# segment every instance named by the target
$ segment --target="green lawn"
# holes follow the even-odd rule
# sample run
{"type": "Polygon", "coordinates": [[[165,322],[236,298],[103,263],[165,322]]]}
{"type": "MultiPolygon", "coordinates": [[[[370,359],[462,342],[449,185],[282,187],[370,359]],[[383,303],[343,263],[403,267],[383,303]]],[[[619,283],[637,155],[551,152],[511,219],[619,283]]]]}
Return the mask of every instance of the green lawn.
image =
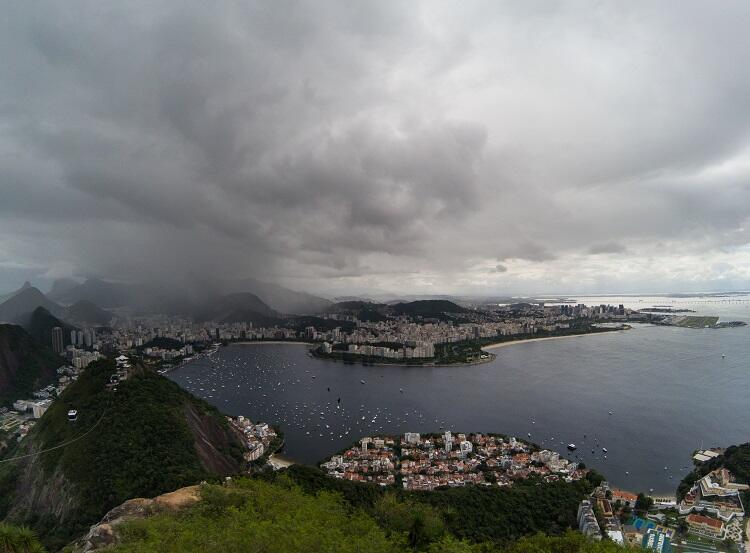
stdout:
{"type": "Polygon", "coordinates": [[[713,316],[684,316],[677,319],[675,323],[675,326],[690,328],[703,328],[707,326],[712,327],[719,321],[719,317],[713,316]]]}

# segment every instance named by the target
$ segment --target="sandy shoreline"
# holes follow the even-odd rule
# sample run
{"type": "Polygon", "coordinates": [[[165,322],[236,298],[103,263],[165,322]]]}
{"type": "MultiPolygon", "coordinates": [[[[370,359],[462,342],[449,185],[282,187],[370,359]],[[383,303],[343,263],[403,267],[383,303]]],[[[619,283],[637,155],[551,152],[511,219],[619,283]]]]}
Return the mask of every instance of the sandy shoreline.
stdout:
{"type": "Polygon", "coordinates": [[[294,461],[286,457],[275,454],[271,454],[268,459],[268,463],[272,465],[276,470],[283,468],[286,468],[296,463],[294,461]]]}
{"type": "Polygon", "coordinates": [[[503,347],[521,344],[533,342],[537,342],[551,340],[556,340],[572,338],[577,338],[589,336],[604,335],[614,332],[621,332],[629,329],[625,328],[624,329],[612,330],[601,332],[591,332],[579,334],[573,334],[561,336],[557,336],[534,338],[527,339],[506,341],[484,346],[481,349],[485,350],[502,348],[503,347]]]}

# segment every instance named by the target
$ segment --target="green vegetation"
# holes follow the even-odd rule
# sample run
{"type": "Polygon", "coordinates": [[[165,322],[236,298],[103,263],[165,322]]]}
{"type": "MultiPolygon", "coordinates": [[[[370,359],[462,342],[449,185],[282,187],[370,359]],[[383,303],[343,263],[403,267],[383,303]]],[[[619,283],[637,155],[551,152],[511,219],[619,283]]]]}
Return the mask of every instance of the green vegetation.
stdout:
{"type": "Polygon", "coordinates": [[[0,523],[0,553],[43,553],[44,549],[36,537],[33,531],[27,528],[14,526],[4,523],[0,523]]]}
{"type": "Polygon", "coordinates": [[[449,532],[440,510],[411,499],[400,499],[391,493],[380,496],[371,513],[351,505],[334,492],[323,491],[313,495],[305,493],[287,477],[278,477],[275,483],[240,478],[229,488],[210,485],[202,486],[200,503],[179,514],[162,514],[146,519],[128,522],[121,528],[122,543],[111,550],[116,553],[145,552],[209,552],[256,551],[268,553],[324,552],[393,553],[419,551],[431,553],[615,553],[625,551],[610,542],[591,542],[576,532],[568,531],[559,536],[536,535],[502,547],[487,543],[472,543],[457,538],[449,532]]]}
{"type": "Polygon", "coordinates": [[[528,538],[524,538],[506,550],[505,553],[623,553],[631,550],[618,546],[610,541],[605,541],[597,542],[586,539],[582,534],[568,530],[563,536],[557,537],[538,535],[528,538]]]}
{"type": "Polygon", "coordinates": [[[466,341],[435,345],[435,361],[444,364],[457,364],[478,361],[483,352],[481,351],[482,343],[476,340],[466,341]]]}
{"type": "Polygon", "coordinates": [[[646,495],[642,493],[638,493],[634,508],[635,515],[644,518],[654,504],[653,498],[645,496],[646,495]]]}
{"type": "Polygon", "coordinates": [[[686,328],[699,328],[712,327],[716,325],[719,319],[717,316],[683,316],[675,318],[673,325],[686,328]]]}
{"type": "Polygon", "coordinates": [[[35,340],[20,326],[2,324],[0,328],[0,406],[9,405],[16,399],[30,397],[33,391],[54,381],[56,374],[56,369],[63,364],[62,359],[40,343],[35,340]]]}
{"type": "Polygon", "coordinates": [[[575,524],[575,514],[581,499],[593,489],[590,481],[586,480],[571,484],[560,482],[545,484],[530,480],[508,488],[473,486],[440,490],[430,493],[414,492],[415,499],[429,504],[447,513],[446,522],[448,528],[455,536],[475,542],[489,541],[500,544],[506,543],[532,533],[560,534],[575,524]]]}
{"type": "Polygon", "coordinates": [[[391,306],[394,313],[398,315],[419,316],[429,318],[440,318],[446,313],[463,313],[469,310],[447,300],[418,300],[418,301],[399,303],[391,306]]]}
{"type": "Polygon", "coordinates": [[[229,431],[225,419],[213,407],[181,390],[176,384],[150,371],[144,371],[119,384],[116,392],[106,387],[115,365],[109,360],[91,364],[76,383],[72,384],[50,408],[22,444],[19,454],[49,448],[83,436],[70,446],[45,453],[36,459],[34,477],[24,479],[13,476],[26,462],[4,464],[0,468],[0,519],[10,512],[13,519],[33,526],[48,545],[61,545],[96,521],[110,509],[133,497],[150,497],[221,475],[240,472],[242,447],[229,431]],[[27,500],[28,496],[70,494],[57,502],[65,505],[62,526],[54,505],[44,504],[41,510],[27,500]],[[199,451],[200,436],[210,439],[213,449],[199,451]],[[67,413],[69,409],[79,410],[78,420],[74,423],[68,422],[67,413]],[[39,490],[40,485],[59,489],[39,490]]]}
{"type": "Polygon", "coordinates": [[[313,326],[318,332],[327,332],[332,330],[335,328],[340,328],[345,332],[350,332],[355,328],[355,324],[351,321],[323,318],[315,316],[299,316],[286,321],[286,325],[289,326],[289,322],[293,323],[292,326],[298,332],[303,331],[308,327],[313,326]]]}
{"type": "Polygon", "coordinates": [[[111,551],[120,553],[133,552],[230,552],[234,551],[283,552],[384,552],[394,551],[395,542],[387,538],[384,531],[369,517],[360,511],[352,510],[334,494],[322,493],[315,496],[306,495],[298,488],[245,479],[238,480],[232,488],[226,489],[216,486],[204,486],[202,490],[202,502],[182,515],[161,515],[148,519],[128,523],[122,531],[123,543],[111,551]]]}
{"type": "MultiPolygon", "coordinates": [[[[429,506],[442,513],[446,530],[457,537],[474,543],[489,542],[505,544],[524,536],[540,532],[547,534],[560,534],[575,524],[575,516],[580,500],[587,496],[601,480],[601,476],[592,472],[586,479],[570,484],[563,482],[543,483],[535,479],[519,482],[509,488],[474,486],[459,488],[438,489],[432,492],[413,492],[397,489],[387,491],[378,486],[330,478],[317,468],[294,465],[282,473],[284,478],[289,479],[308,493],[336,492],[349,504],[377,516],[377,506],[386,493],[392,493],[401,501],[429,506]]],[[[266,476],[272,480],[280,477],[278,473],[266,476]]]]}

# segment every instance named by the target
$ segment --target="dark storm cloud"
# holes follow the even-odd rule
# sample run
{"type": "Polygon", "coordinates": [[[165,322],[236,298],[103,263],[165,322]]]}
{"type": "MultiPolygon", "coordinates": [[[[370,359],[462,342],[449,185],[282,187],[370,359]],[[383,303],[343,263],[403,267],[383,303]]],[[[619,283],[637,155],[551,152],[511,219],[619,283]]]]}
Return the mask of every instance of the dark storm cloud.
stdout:
{"type": "Polygon", "coordinates": [[[555,282],[585,283],[590,270],[617,283],[626,276],[602,264],[606,254],[617,254],[645,270],[627,277],[646,286],[659,277],[647,260],[666,251],[680,259],[661,259],[673,279],[688,278],[710,253],[705,282],[731,271],[734,279],[750,278],[748,219],[750,164],[750,75],[743,60],[750,41],[744,28],[750,8],[744,3],[724,3],[721,11],[700,3],[507,3],[368,3],[228,2],[206,3],[141,2],[118,5],[85,2],[10,4],[0,27],[0,162],[4,170],[0,206],[0,274],[81,274],[123,279],[211,280],[216,274],[260,277],[333,292],[340,289],[471,290],[496,286],[520,289],[555,282]]]}
{"type": "Polygon", "coordinates": [[[624,253],[628,250],[625,246],[616,242],[608,242],[606,243],[594,244],[588,249],[588,253],[592,255],[618,253],[624,253]]]}

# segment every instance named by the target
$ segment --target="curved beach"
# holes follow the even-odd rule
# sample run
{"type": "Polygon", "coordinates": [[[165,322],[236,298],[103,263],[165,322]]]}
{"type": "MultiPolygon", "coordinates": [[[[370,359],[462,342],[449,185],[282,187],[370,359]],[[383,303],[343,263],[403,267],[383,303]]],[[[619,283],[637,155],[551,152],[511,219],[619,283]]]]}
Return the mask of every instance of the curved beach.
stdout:
{"type": "Polygon", "coordinates": [[[481,350],[496,349],[514,345],[552,340],[558,340],[572,338],[578,338],[588,336],[606,335],[612,332],[622,332],[630,329],[632,327],[628,326],[621,329],[615,329],[604,332],[591,332],[576,334],[525,339],[505,341],[483,346],[481,350]]]}

